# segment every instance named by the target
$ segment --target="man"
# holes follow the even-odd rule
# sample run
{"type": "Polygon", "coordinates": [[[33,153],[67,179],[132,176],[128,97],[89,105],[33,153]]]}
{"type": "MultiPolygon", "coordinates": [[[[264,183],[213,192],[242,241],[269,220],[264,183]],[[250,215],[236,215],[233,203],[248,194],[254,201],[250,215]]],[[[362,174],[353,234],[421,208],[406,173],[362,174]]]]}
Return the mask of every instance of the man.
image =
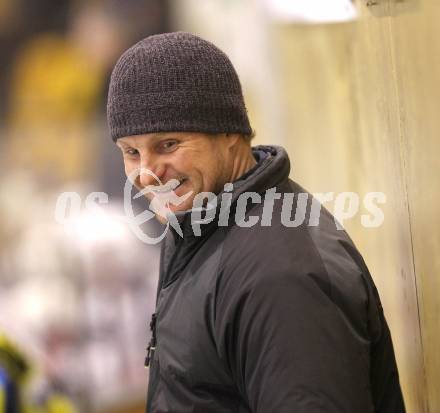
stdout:
{"type": "Polygon", "coordinates": [[[17,347],[5,334],[0,331],[0,413],[17,413],[23,411],[22,394],[23,388],[23,384],[29,372],[29,364],[25,357],[17,347]]]}
{"type": "Polygon", "coordinates": [[[250,147],[251,131],[237,74],[226,55],[209,42],[188,33],[178,32],[151,36],[139,42],[123,54],[114,68],[109,88],[108,115],[111,136],[123,152],[126,172],[149,198],[168,208],[155,208],[160,221],[176,216],[182,233],[172,227],[162,245],[156,311],[151,322],[152,336],[147,359],[150,369],[147,411],[151,413],[168,412],[348,413],[405,412],[390,334],[376,288],[361,256],[346,233],[338,229],[331,215],[322,208],[318,221],[311,211],[312,198],[297,184],[288,178],[290,167],[288,156],[282,148],[271,146],[250,147]],[[284,207],[289,199],[291,211],[305,218],[299,221],[286,219],[284,207]]]}

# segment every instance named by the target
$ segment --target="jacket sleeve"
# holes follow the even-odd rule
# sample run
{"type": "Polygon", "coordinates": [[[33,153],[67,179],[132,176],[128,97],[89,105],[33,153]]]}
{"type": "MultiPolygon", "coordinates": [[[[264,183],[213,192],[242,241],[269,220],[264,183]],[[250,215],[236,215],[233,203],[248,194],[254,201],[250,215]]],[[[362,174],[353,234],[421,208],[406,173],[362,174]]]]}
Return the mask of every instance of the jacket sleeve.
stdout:
{"type": "MultiPolygon", "coordinates": [[[[290,270],[262,268],[255,264],[244,269],[244,265],[238,265],[233,269],[225,269],[221,275],[216,300],[216,313],[214,331],[218,351],[228,368],[240,393],[253,413],[363,413],[374,411],[369,386],[369,342],[356,331],[344,313],[332,300],[313,275],[306,272],[297,274],[290,270]]],[[[317,276],[327,277],[326,273],[317,276]]]]}

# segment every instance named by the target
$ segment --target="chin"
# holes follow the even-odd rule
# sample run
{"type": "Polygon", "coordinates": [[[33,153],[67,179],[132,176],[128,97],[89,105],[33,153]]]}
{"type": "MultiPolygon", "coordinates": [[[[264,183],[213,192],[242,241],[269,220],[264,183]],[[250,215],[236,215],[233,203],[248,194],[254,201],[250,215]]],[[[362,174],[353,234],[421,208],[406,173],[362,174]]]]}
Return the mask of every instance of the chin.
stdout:
{"type": "Polygon", "coordinates": [[[165,225],[168,221],[167,218],[166,218],[159,214],[155,214],[155,217],[160,223],[165,225]]]}
{"type": "Polygon", "coordinates": [[[189,198],[185,200],[180,204],[173,204],[171,200],[171,202],[164,202],[164,197],[161,201],[161,197],[151,199],[150,206],[150,210],[154,212],[156,218],[160,223],[165,224],[169,221],[168,220],[167,216],[169,213],[173,214],[190,211],[192,207],[194,196],[190,196],[189,198]]]}
{"type": "Polygon", "coordinates": [[[155,215],[156,219],[162,224],[166,224],[168,221],[168,217],[167,219],[166,214],[170,213],[175,214],[179,212],[185,212],[186,210],[185,206],[174,207],[170,206],[169,208],[159,212],[156,212],[155,215]]]}
{"type": "Polygon", "coordinates": [[[170,206],[169,209],[170,212],[175,214],[176,213],[180,213],[187,212],[190,208],[189,204],[187,205],[185,201],[185,205],[174,206],[170,206]]]}

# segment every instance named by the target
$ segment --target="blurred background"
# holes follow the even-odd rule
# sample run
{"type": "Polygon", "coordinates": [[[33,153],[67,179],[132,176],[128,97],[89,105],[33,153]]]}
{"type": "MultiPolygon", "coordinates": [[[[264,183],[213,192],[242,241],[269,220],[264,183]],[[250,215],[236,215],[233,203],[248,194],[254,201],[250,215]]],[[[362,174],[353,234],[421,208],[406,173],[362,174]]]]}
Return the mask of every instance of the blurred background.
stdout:
{"type": "MultiPolygon", "coordinates": [[[[291,177],[314,193],[354,191],[361,197],[360,212],[344,223],[366,260],[380,293],[393,338],[408,413],[440,413],[440,221],[438,211],[439,194],[440,76],[440,2],[433,0],[105,0],[0,0],[0,285],[0,390],[0,409],[12,382],[19,383],[28,412],[143,412],[148,372],[143,367],[149,319],[154,307],[159,252],[158,246],[142,243],[122,221],[124,177],[122,159],[108,135],[105,116],[107,86],[112,67],[122,51],[147,35],[174,30],[188,30],[214,42],[229,55],[240,75],[252,124],[257,133],[254,143],[286,146],[292,162],[291,177]],[[361,226],[362,200],[368,191],[385,193],[384,223],[375,229],[361,226]],[[55,215],[55,208],[63,192],[79,194],[65,202],[66,217],[55,215]],[[109,194],[100,209],[86,207],[96,191],[109,194]]],[[[143,228],[151,234],[161,233],[157,225],[149,221],[143,228]]],[[[134,211],[143,211],[142,203],[137,203],[134,211]]]]}

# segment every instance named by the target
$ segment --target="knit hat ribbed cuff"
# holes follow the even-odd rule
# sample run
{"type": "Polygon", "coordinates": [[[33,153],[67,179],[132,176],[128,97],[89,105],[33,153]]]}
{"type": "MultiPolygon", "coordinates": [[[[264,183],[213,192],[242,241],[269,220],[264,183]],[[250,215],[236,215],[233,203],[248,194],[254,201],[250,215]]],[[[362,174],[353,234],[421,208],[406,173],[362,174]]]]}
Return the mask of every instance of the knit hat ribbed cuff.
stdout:
{"type": "Polygon", "coordinates": [[[119,110],[113,112],[110,127],[111,136],[114,142],[120,137],[159,132],[199,132],[215,134],[220,133],[240,133],[249,136],[252,132],[247,116],[243,116],[241,109],[237,104],[238,96],[218,95],[213,99],[200,98],[200,93],[189,94],[186,90],[180,99],[175,92],[166,95],[160,94],[160,104],[157,104],[158,94],[151,93],[134,96],[127,94],[113,97],[116,106],[119,110]]]}

